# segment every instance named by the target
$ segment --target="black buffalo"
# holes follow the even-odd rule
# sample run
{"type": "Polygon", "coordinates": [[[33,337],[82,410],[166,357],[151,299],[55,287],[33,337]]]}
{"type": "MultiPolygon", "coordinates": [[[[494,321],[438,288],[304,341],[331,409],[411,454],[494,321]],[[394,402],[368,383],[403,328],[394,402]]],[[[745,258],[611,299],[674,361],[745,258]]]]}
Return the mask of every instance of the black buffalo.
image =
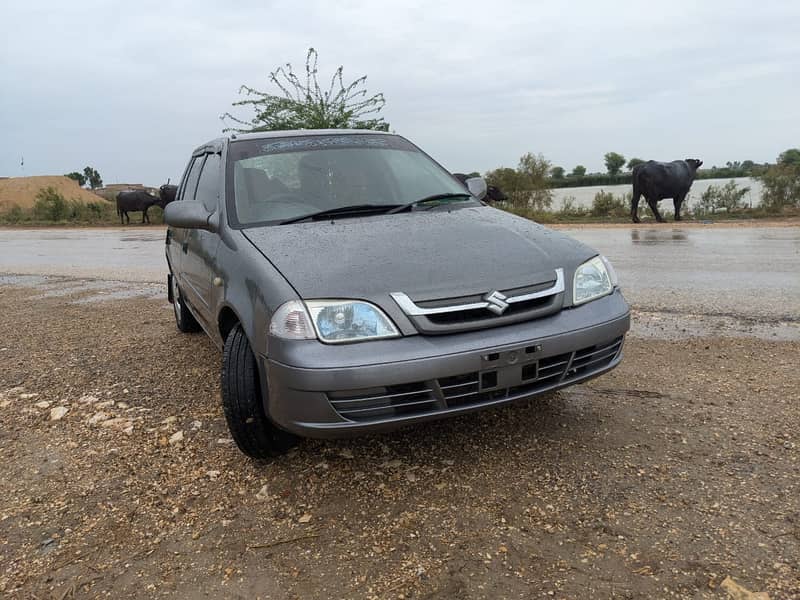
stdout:
{"type": "MultiPolygon", "coordinates": [[[[489,201],[504,201],[508,200],[508,196],[498,187],[487,184],[487,192],[484,200],[489,201]]],[[[469,175],[461,173],[453,173],[453,176],[461,182],[466,188],[466,180],[470,178],[469,175]]]]}
{"type": "Polygon", "coordinates": [[[142,223],[150,223],[148,212],[150,207],[156,205],[163,209],[166,205],[174,200],[177,192],[177,186],[166,184],[160,187],[158,196],[151,194],[144,190],[131,190],[119,192],[116,198],[117,213],[120,217],[121,223],[125,224],[125,218],[129,224],[130,220],[128,212],[142,211],[142,223]]]}
{"type": "Polygon", "coordinates": [[[680,211],[681,206],[695,178],[698,168],[702,165],[702,161],[697,159],[687,159],[668,162],[649,161],[635,166],[632,171],[633,187],[633,193],[631,203],[631,218],[634,223],[640,222],[638,215],[639,198],[643,195],[658,222],[665,222],[658,210],[658,202],[663,199],[672,198],[674,205],[675,221],[681,221],[680,211]]]}

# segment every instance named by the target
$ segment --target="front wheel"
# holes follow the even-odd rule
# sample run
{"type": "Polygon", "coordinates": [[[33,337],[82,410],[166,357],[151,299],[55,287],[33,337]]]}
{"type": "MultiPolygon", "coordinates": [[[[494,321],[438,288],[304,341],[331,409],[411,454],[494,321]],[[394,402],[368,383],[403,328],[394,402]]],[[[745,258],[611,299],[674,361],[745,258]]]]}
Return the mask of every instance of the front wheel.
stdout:
{"type": "Polygon", "coordinates": [[[176,324],[178,330],[184,333],[191,333],[200,331],[201,327],[186,305],[177,283],[177,279],[174,274],[170,278],[170,282],[173,307],[176,324]]]}
{"type": "Polygon", "coordinates": [[[241,327],[238,323],[227,336],[224,347],[221,381],[223,408],[229,430],[240,451],[254,458],[267,458],[279,455],[285,452],[297,443],[296,436],[280,430],[269,420],[265,414],[258,369],[255,356],[241,327]]]}

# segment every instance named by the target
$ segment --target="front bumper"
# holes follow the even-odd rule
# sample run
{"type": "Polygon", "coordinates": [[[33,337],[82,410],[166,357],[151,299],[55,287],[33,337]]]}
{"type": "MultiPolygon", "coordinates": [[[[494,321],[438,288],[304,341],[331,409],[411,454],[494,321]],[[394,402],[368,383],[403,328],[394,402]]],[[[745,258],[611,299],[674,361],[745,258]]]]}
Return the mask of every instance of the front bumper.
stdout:
{"type": "Polygon", "coordinates": [[[266,409],[272,420],[283,429],[307,437],[331,438],[391,429],[408,424],[456,415],[529,397],[587,380],[614,368],[621,362],[623,339],[630,325],[629,309],[620,292],[546,318],[504,327],[443,336],[415,336],[340,346],[325,345],[315,341],[281,342],[270,340],[271,357],[259,356],[260,366],[269,384],[266,409]]]}

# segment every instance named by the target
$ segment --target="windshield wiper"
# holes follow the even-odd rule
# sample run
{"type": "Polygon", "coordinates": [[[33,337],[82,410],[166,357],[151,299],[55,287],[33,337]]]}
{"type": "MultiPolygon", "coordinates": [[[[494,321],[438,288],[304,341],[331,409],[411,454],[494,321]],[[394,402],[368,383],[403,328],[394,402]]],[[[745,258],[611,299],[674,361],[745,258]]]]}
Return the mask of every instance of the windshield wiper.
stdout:
{"type": "Polygon", "coordinates": [[[386,213],[388,211],[392,211],[399,205],[387,204],[358,204],[338,207],[320,211],[283,220],[278,224],[282,225],[295,223],[307,220],[311,220],[323,218],[331,216],[354,215],[356,216],[364,214],[386,213]]]}
{"type": "Polygon", "coordinates": [[[420,204],[438,200],[453,198],[462,198],[471,199],[472,195],[465,192],[463,193],[441,193],[428,196],[393,208],[386,213],[389,214],[393,214],[402,212],[420,204]]]}

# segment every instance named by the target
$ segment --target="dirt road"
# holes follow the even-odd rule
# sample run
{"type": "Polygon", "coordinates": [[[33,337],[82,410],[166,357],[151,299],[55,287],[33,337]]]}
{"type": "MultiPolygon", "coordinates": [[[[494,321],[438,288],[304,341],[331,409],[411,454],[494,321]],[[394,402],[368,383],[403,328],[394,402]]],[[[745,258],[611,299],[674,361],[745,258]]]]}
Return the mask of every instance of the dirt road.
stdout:
{"type": "MultiPolygon", "coordinates": [[[[385,435],[334,442],[306,441],[287,456],[265,464],[243,458],[227,435],[218,397],[219,354],[202,335],[179,335],[161,284],[32,276],[0,278],[0,596],[15,598],[127,597],[322,598],[726,598],[720,585],[727,576],[751,590],[768,592],[771,598],[800,598],[800,383],[798,326],[779,295],[763,294],[758,305],[743,300],[735,313],[695,305],[678,292],[664,307],[647,298],[652,283],[630,290],[637,308],[622,367],[598,380],[522,404],[385,435]]],[[[729,296],[748,282],[731,276],[729,296]]],[[[769,261],[783,241],[765,242],[769,261]]],[[[787,275],[778,289],[795,290],[787,275]]]]}

